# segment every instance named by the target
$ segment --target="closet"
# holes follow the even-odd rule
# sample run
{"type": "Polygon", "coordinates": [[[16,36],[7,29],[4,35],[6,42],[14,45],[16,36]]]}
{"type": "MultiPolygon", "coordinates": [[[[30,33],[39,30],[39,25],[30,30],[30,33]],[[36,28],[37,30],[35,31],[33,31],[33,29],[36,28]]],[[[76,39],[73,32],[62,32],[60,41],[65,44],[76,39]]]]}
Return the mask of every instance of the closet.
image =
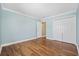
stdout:
{"type": "Polygon", "coordinates": [[[53,39],[56,40],[70,43],[76,44],[76,17],[74,15],[73,17],[69,17],[61,19],[55,20],[53,22],[53,28],[52,26],[53,30],[53,39]]]}

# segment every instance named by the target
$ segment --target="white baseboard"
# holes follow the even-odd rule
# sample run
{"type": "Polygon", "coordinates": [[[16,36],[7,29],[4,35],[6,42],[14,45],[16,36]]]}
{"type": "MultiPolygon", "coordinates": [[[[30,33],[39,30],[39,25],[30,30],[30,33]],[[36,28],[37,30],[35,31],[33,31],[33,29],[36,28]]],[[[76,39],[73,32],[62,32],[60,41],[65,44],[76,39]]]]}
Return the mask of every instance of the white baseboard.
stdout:
{"type": "Polygon", "coordinates": [[[42,37],[42,36],[38,37],[35,37],[31,38],[18,41],[9,43],[3,44],[1,45],[0,52],[1,54],[2,47],[3,47],[15,44],[20,43],[31,40],[36,39],[42,37]]]}
{"type": "MultiPolygon", "coordinates": [[[[2,47],[7,46],[14,44],[15,44],[27,41],[32,40],[38,38],[42,37],[41,36],[39,37],[35,37],[27,39],[26,39],[19,41],[9,43],[5,44],[2,44],[0,47],[0,52],[1,54],[2,47]]],[[[74,44],[77,46],[78,55],[79,53],[79,45],[78,44],[74,44]]],[[[48,38],[47,36],[47,39],[51,39],[52,40],[54,38],[48,38]]],[[[64,42],[63,40],[62,42],[64,42]]]]}
{"type": "Polygon", "coordinates": [[[78,54],[79,56],[79,45],[77,44],[76,43],[78,54]]]}
{"type": "Polygon", "coordinates": [[[36,39],[42,37],[42,36],[38,37],[35,37],[31,38],[18,41],[9,43],[3,44],[1,45],[0,52],[1,54],[2,48],[3,47],[15,44],[20,43],[31,40],[36,39]]]}
{"type": "Polygon", "coordinates": [[[14,42],[3,44],[2,43],[1,47],[8,46],[10,45],[19,43],[31,40],[36,39],[36,37],[31,38],[27,39],[26,39],[14,42]]]}
{"type": "Polygon", "coordinates": [[[59,40],[52,38],[47,37],[47,39],[54,40],[60,41],[73,44],[77,45],[77,43],[76,42],[72,43],[74,42],[68,42],[63,40],[59,40]]]}
{"type": "Polygon", "coordinates": [[[2,48],[0,45],[0,53],[1,55],[2,48]]]}
{"type": "MultiPolygon", "coordinates": [[[[70,44],[75,44],[77,48],[78,54],[79,56],[79,45],[76,43],[72,43],[70,44]]],[[[50,38],[48,37],[46,38],[52,40],[53,38],[50,38]]],[[[62,40],[57,40],[60,41],[62,40]]],[[[61,41],[64,42],[66,41],[61,41]]],[[[71,42],[66,42],[69,43],[71,42]]],[[[54,40],[55,40],[56,39],[54,39],[54,40]]]]}

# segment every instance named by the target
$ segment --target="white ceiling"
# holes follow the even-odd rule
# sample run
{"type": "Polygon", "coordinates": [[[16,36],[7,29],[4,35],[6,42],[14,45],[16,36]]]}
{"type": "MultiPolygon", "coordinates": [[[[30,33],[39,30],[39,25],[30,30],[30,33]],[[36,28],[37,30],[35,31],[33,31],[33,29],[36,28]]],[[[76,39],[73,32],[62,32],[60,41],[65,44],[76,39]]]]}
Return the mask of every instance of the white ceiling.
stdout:
{"type": "Polygon", "coordinates": [[[77,5],[79,4],[75,3],[5,3],[4,2],[3,7],[14,10],[15,11],[17,11],[25,14],[28,15],[35,17],[38,17],[39,18],[52,16],[65,12],[69,11],[73,10],[72,11],[77,9],[77,5]]]}

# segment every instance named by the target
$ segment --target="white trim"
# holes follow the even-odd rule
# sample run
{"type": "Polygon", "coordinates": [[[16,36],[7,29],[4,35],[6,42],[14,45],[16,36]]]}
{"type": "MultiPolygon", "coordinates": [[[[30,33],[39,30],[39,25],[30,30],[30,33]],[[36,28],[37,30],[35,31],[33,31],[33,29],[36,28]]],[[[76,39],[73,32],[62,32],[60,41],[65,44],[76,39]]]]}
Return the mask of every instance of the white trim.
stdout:
{"type": "Polygon", "coordinates": [[[7,11],[15,13],[19,15],[27,16],[33,18],[34,19],[38,19],[38,18],[28,15],[22,13],[14,10],[8,8],[2,7],[2,9],[7,11]]]}
{"type": "Polygon", "coordinates": [[[61,20],[69,18],[75,17],[77,15],[68,15],[70,16],[67,15],[66,16],[56,17],[52,19],[56,20],[54,21],[61,20]]]}
{"type": "Polygon", "coordinates": [[[52,16],[50,16],[43,19],[48,19],[46,20],[51,19],[55,20],[53,19],[59,19],[63,17],[63,18],[70,17],[74,15],[76,15],[76,11],[77,10],[73,10],[65,12],[52,16]],[[74,12],[75,14],[73,14],[74,12]]]}
{"type": "Polygon", "coordinates": [[[3,44],[2,43],[1,47],[8,46],[10,45],[19,43],[31,40],[36,39],[36,37],[31,38],[27,39],[26,39],[14,42],[3,44]]]}
{"type": "Polygon", "coordinates": [[[68,16],[66,15],[70,16],[68,14],[76,13],[76,10],[72,10],[70,11],[66,11],[68,12],[61,13],[57,15],[51,17],[57,18],[57,17],[68,16]]]}
{"type": "Polygon", "coordinates": [[[0,53],[1,55],[2,48],[0,45],[0,53]]]}
{"type": "MultiPolygon", "coordinates": [[[[18,41],[9,43],[3,44],[2,43],[1,48],[5,46],[7,46],[15,44],[20,43],[31,40],[43,37],[43,36],[39,36],[41,37],[35,37],[31,38],[18,41]]],[[[44,37],[45,37],[46,36],[44,36],[44,37]]]]}
{"type": "Polygon", "coordinates": [[[31,40],[43,37],[41,36],[39,37],[35,37],[23,40],[14,42],[3,44],[2,43],[0,52],[1,54],[2,48],[3,47],[11,45],[20,43],[31,40]]]}
{"type": "MultiPolygon", "coordinates": [[[[35,37],[33,38],[28,39],[30,40],[27,39],[19,41],[9,43],[5,44],[2,44],[0,48],[0,54],[2,50],[2,47],[7,46],[14,44],[15,44],[27,41],[32,40],[37,38],[35,37]]],[[[78,56],[79,54],[79,45],[78,44],[74,44],[77,46],[78,56]]],[[[48,39],[52,40],[53,38],[45,37],[48,39]]],[[[64,41],[63,41],[61,42],[66,42],[64,41]]],[[[42,36],[38,37],[39,38],[42,36]]],[[[68,41],[67,43],[69,43],[68,41]]],[[[54,39],[54,40],[55,40],[56,39],[54,39]]],[[[59,41],[60,41],[60,40],[59,39],[59,41]]]]}
{"type": "Polygon", "coordinates": [[[78,54],[79,56],[79,45],[77,44],[76,43],[78,54]]]}
{"type": "MultiPolygon", "coordinates": [[[[62,40],[58,40],[56,41],[60,41],[68,43],[75,44],[77,47],[77,43],[67,42],[61,39],[62,40]]],[[[47,39],[54,40],[55,40],[57,39],[47,37],[47,39]]]]}
{"type": "Polygon", "coordinates": [[[45,37],[48,39],[53,40],[53,38],[45,37]]]}

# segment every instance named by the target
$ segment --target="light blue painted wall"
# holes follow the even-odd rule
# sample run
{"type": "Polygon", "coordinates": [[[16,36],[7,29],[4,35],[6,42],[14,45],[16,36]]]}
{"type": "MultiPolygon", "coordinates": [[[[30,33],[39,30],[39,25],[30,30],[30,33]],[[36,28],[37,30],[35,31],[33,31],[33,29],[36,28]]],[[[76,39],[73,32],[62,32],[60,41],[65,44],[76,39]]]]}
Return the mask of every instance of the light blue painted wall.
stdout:
{"type": "Polygon", "coordinates": [[[27,39],[31,38],[36,37],[36,22],[38,21],[34,21],[36,20],[32,18],[27,16],[23,16],[15,13],[4,10],[3,9],[2,16],[1,29],[1,35],[2,39],[1,37],[2,43],[3,44],[9,43],[13,42],[27,39]]]}
{"type": "Polygon", "coordinates": [[[2,16],[1,9],[1,4],[0,7],[0,46],[1,44],[1,17],[2,19],[1,14],[2,16]]]}
{"type": "Polygon", "coordinates": [[[52,32],[53,28],[53,20],[49,18],[50,19],[46,19],[46,36],[49,38],[53,38],[53,30],[52,32]]]}
{"type": "Polygon", "coordinates": [[[76,16],[77,25],[76,23],[77,28],[76,26],[77,30],[77,42],[79,45],[79,5],[78,7],[76,15],[76,16]]]}

